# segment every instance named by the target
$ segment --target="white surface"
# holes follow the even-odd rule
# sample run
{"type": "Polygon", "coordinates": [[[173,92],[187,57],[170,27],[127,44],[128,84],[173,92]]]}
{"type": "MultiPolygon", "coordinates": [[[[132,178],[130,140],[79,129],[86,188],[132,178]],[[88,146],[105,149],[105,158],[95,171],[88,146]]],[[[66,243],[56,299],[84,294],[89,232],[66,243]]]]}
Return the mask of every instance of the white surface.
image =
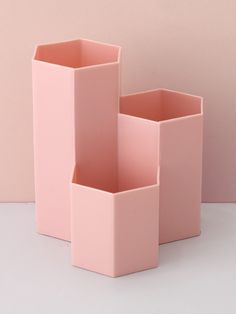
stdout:
{"type": "Polygon", "coordinates": [[[161,246],[160,253],[160,267],[156,269],[142,272],[114,279],[70,266],[70,244],[56,239],[36,234],[34,223],[34,204],[0,204],[0,314],[57,314],[61,313],[70,314],[85,314],[89,313],[104,314],[153,314],[196,314],[219,314],[236,314],[236,204],[204,204],[202,212],[202,236],[161,246]]]}

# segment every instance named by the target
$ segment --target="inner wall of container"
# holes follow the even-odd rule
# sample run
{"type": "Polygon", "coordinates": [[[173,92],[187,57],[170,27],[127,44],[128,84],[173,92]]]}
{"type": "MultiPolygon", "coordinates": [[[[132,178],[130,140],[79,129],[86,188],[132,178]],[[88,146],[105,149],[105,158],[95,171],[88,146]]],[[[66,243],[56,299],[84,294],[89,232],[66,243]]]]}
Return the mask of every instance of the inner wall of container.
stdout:
{"type": "Polygon", "coordinates": [[[119,47],[112,46],[94,42],[85,40],[75,40],[71,41],[53,44],[42,45],[38,46],[35,55],[34,59],[37,60],[51,63],[68,67],[76,68],[106,63],[117,62],[119,57],[119,47]]]}
{"type": "Polygon", "coordinates": [[[134,118],[134,117],[121,114],[118,114],[118,125],[117,158],[114,162],[115,176],[114,173],[106,174],[110,177],[106,180],[97,178],[91,171],[92,167],[84,170],[80,174],[80,165],[78,163],[75,169],[73,183],[75,183],[87,186],[114,193],[152,185],[159,184],[158,179],[159,157],[158,153],[159,139],[159,125],[150,121],[134,118]],[[109,181],[109,185],[105,183],[109,181]]]}
{"type": "Polygon", "coordinates": [[[134,94],[126,96],[122,96],[120,102],[120,111],[121,113],[138,117],[155,121],[160,121],[172,119],[201,113],[201,97],[193,96],[172,91],[164,90],[156,90],[154,91],[149,91],[144,93],[134,94]]]}
{"type": "Polygon", "coordinates": [[[154,185],[158,183],[157,178],[157,174],[155,174],[155,179],[149,178],[150,184],[144,184],[141,179],[137,177],[139,176],[130,176],[130,174],[126,172],[119,171],[119,168],[117,164],[117,175],[112,185],[107,186],[103,184],[97,184],[98,179],[93,181],[91,179],[91,175],[89,176],[90,180],[88,183],[88,180],[84,175],[82,179],[79,174],[79,166],[77,165],[75,169],[73,178],[72,182],[76,184],[78,184],[93,188],[94,188],[112,193],[114,193],[131,190],[133,189],[140,188],[147,186],[154,185]]]}

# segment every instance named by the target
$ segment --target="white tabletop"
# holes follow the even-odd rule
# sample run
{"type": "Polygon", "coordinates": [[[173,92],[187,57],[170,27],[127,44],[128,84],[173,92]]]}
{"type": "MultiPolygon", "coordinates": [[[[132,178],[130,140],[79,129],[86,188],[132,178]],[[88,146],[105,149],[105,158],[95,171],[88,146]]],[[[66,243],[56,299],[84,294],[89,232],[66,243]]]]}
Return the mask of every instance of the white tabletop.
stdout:
{"type": "Polygon", "coordinates": [[[160,251],[160,267],[155,269],[117,278],[111,278],[74,267],[70,265],[70,243],[39,235],[35,232],[34,217],[34,204],[20,204],[0,204],[0,314],[88,314],[155,314],[219,314],[236,314],[236,204],[204,204],[202,211],[202,236],[161,246],[160,251]]]}

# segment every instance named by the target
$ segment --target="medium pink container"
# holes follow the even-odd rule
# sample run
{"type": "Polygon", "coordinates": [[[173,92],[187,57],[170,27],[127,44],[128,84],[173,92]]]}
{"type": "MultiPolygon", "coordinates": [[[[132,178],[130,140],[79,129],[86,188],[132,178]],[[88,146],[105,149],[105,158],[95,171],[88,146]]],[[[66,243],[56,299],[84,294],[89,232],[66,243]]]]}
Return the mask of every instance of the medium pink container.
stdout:
{"type": "MultiPolygon", "coordinates": [[[[155,124],[151,125],[144,120],[118,114],[118,162],[114,164],[115,176],[111,173],[110,179],[113,179],[113,184],[104,185],[104,181],[100,180],[100,186],[97,185],[97,178],[93,179],[93,172],[91,168],[87,168],[88,178],[80,176],[80,170],[76,167],[71,188],[72,206],[71,224],[72,228],[71,246],[72,254],[72,263],[77,266],[114,277],[150,268],[156,267],[158,263],[158,248],[157,241],[159,234],[159,226],[158,222],[159,214],[159,169],[156,143],[158,135],[155,124]],[[140,146],[140,136],[144,136],[144,140],[140,146]]],[[[107,150],[108,156],[111,151],[107,150]]]]}
{"type": "MultiPolygon", "coordinates": [[[[203,98],[191,95],[163,89],[156,90],[138,93],[121,97],[120,104],[120,111],[124,116],[136,119],[136,123],[145,124],[153,134],[143,133],[139,135],[140,143],[140,151],[142,151],[142,145],[148,141],[150,144],[148,161],[155,164],[150,155],[160,163],[160,206],[159,210],[160,232],[160,237],[159,242],[164,243],[195,236],[200,234],[200,215],[201,193],[202,155],[202,134],[203,122],[202,99],[203,98]],[[154,142],[150,143],[150,136],[152,136],[154,142]],[[156,129],[156,133],[152,128],[156,129]]],[[[154,166],[149,164],[149,168],[154,166]]]]}
{"type": "Polygon", "coordinates": [[[80,163],[80,178],[84,182],[93,180],[94,185],[112,185],[116,176],[114,164],[117,159],[117,120],[120,86],[120,47],[114,46],[81,39],[62,43],[41,45],[37,46],[33,61],[33,98],[34,120],[34,154],[35,176],[36,220],[38,232],[70,241],[70,184],[75,164],[80,163]],[[90,167],[92,177],[85,171],[90,167]],[[109,150],[110,154],[105,153],[109,150]]]}

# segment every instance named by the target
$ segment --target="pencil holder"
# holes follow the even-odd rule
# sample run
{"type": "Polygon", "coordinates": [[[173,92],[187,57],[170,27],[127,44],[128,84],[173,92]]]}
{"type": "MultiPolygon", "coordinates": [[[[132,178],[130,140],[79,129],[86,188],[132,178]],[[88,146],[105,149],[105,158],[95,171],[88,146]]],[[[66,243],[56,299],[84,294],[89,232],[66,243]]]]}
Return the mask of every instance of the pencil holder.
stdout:
{"type": "MultiPolygon", "coordinates": [[[[119,47],[82,39],[60,43],[41,45],[37,46],[33,60],[32,69],[33,73],[33,101],[34,123],[34,154],[35,176],[36,220],[38,232],[65,240],[70,240],[70,185],[75,163],[80,162],[80,176],[84,182],[91,180],[88,175],[84,176],[84,169],[91,168],[92,172],[101,184],[113,184],[115,173],[114,163],[117,158],[117,121],[120,81],[120,51],[119,47]],[[109,149],[109,156],[105,153],[109,149]]],[[[96,186],[95,178],[93,182],[96,186]]]]}
{"type": "MultiPolygon", "coordinates": [[[[202,125],[203,121],[202,98],[191,95],[163,89],[159,89],[120,97],[120,112],[128,117],[131,116],[135,119],[145,121],[151,128],[154,124],[159,135],[156,140],[150,144],[153,146],[153,153],[150,147],[150,154],[159,156],[160,170],[160,206],[159,210],[160,230],[160,237],[159,242],[164,243],[195,236],[200,234],[200,214],[201,192],[202,156],[202,125]],[[158,149],[158,154],[154,151],[158,149]]],[[[143,134],[140,137],[140,150],[143,143],[150,140],[149,135],[143,134]]]]}
{"type": "Polygon", "coordinates": [[[195,236],[200,234],[200,220],[202,153],[203,102],[201,97],[164,89],[156,89],[120,97],[120,63],[121,51],[120,47],[83,39],[37,46],[32,63],[33,97],[35,191],[37,229],[39,233],[71,241],[71,253],[73,265],[113,277],[124,275],[158,266],[159,244],[195,236]]]}

